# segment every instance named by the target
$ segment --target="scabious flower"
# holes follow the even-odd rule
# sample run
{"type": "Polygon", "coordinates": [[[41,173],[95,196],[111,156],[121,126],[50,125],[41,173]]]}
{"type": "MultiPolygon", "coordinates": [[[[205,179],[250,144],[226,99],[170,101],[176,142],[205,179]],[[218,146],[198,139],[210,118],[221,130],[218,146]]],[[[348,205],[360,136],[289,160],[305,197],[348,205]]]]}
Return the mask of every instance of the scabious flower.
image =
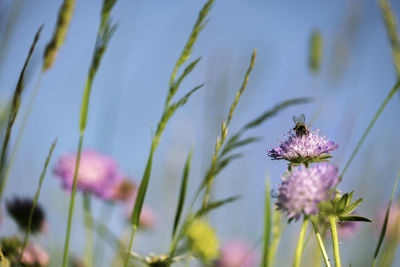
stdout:
{"type": "Polygon", "coordinates": [[[215,267],[253,267],[257,266],[258,256],[251,246],[248,245],[248,244],[238,240],[233,240],[225,243],[221,249],[220,256],[215,263],[215,267]]]}
{"type": "Polygon", "coordinates": [[[332,189],[339,181],[338,169],[333,165],[326,163],[320,163],[307,168],[303,165],[293,168],[291,172],[286,173],[280,186],[276,204],[279,210],[285,211],[290,219],[295,218],[296,220],[300,217],[302,213],[309,215],[318,213],[318,203],[334,198],[335,194],[332,189]]]}
{"type": "Polygon", "coordinates": [[[273,149],[268,151],[268,155],[274,160],[278,160],[282,159],[287,160],[294,163],[307,162],[320,161],[330,157],[329,153],[337,149],[338,145],[331,141],[325,136],[320,136],[320,130],[318,129],[314,130],[310,129],[309,130],[308,134],[298,136],[291,130],[287,135],[287,140],[281,141],[279,146],[273,149]]]}
{"type": "Polygon", "coordinates": [[[210,226],[208,222],[203,220],[196,220],[191,223],[187,229],[186,234],[188,238],[190,244],[191,250],[199,256],[203,261],[208,262],[214,260],[218,257],[219,253],[219,242],[216,236],[214,229],[210,226]]]}
{"type": "MultiPolygon", "coordinates": [[[[30,213],[33,205],[33,201],[29,198],[23,199],[17,197],[13,199],[6,202],[6,206],[8,213],[18,225],[22,230],[27,230],[30,213]]],[[[36,203],[33,213],[31,224],[31,232],[36,233],[45,229],[45,214],[42,208],[39,203],[36,203]]]]}
{"type": "MultiPolygon", "coordinates": [[[[123,178],[123,173],[119,170],[117,162],[111,157],[101,154],[93,150],[86,149],[82,151],[77,179],[77,189],[86,193],[92,193],[98,197],[104,199],[111,199],[113,191],[109,189],[119,184],[123,178]]],[[[69,191],[72,190],[76,159],[76,154],[64,154],[59,160],[54,170],[55,175],[61,180],[63,188],[69,191]]]]}
{"type": "Polygon", "coordinates": [[[38,245],[36,244],[28,244],[23,253],[21,260],[21,262],[28,266],[47,266],[49,263],[49,257],[46,251],[38,245]]]}

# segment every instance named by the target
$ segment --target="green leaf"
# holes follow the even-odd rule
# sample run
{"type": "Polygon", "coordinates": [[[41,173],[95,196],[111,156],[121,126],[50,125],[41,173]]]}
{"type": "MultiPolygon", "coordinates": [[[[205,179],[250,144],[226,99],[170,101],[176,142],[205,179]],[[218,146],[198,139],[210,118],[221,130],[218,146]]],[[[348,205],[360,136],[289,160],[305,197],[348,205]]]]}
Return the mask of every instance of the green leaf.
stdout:
{"type": "Polygon", "coordinates": [[[177,228],[178,227],[181,215],[184,206],[185,200],[187,187],[189,174],[192,157],[192,149],[188,154],[182,177],[182,179],[179,197],[178,203],[175,216],[172,234],[172,239],[175,236],[177,228]]]}
{"type": "Polygon", "coordinates": [[[131,221],[132,225],[136,226],[136,228],[139,224],[140,215],[144,200],[148,185],[151,173],[152,163],[154,150],[152,145],[150,152],[146,166],[144,174],[139,187],[134,207],[132,214],[131,221]]]}
{"type": "Polygon", "coordinates": [[[270,180],[269,176],[266,180],[265,197],[264,221],[264,226],[263,247],[263,251],[262,262],[261,266],[264,267],[270,267],[270,261],[269,263],[270,256],[269,251],[270,253],[271,226],[271,201],[270,190],[271,192],[270,185],[270,180]]]}
{"type": "Polygon", "coordinates": [[[337,205],[337,210],[340,211],[344,210],[346,207],[346,205],[349,195],[348,193],[344,194],[337,202],[336,207],[337,205]]]}
{"type": "Polygon", "coordinates": [[[339,220],[342,221],[358,221],[367,222],[371,222],[371,220],[365,217],[364,217],[357,215],[341,215],[340,217],[339,215],[339,220]]]}
{"type": "Polygon", "coordinates": [[[348,214],[352,213],[363,200],[363,198],[361,198],[355,201],[344,209],[342,213],[343,214],[348,214]]]}
{"type": "Polygon", "coordinates": [[[209,202],[206,207],[202,208],[197,212],[195,213],[194,217],[201,217],[207,214],[211,211],[216,209],[224,205],[235,201],[241,198],[239,197],[241,196],[234,196],[225,199],[213,202],[209,202]]]}

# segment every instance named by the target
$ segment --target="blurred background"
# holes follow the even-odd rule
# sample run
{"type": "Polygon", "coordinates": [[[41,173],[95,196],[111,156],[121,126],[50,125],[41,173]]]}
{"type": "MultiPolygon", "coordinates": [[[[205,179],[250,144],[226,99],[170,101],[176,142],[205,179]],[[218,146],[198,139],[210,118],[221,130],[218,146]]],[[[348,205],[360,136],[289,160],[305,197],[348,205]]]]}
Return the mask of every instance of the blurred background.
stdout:
{"type": "MultiPolygon", "coordinates": [[[[172,119],[167,127],[155,156],[152,175],[145,204],[155,211],[158,223],[154,229],[140,232],[135,240],[134,249],[142,254],[167,252],[184,161],[190,148],[194,151],[189,187],[189,200],[202,179],[209,165],[222,120],[226,118],[230,104],[241,85],[253,49],[258,48],[258,56],[246,90],[235,112],[229,132],[234,132],[247,122],[281,101],[296,97],[313,97],[313,103],[290,107],[250,133],[263,139],[243,149],[245,156],[233,163],[217,177],[212,196],[218,199],[240,194],[241,199],[214,212],[210,217],[222,242],[234,239],[244,240],[261,251],[263,228],[265,177],[270,175],[273,190],[277,188],[286,166],[285,162],[271,161],[267,154],[293,126],[292,115],[305,114],[306,120],[340,145],[331,162],[343,168],[357,142],[380,105],[396,81],[390,46],[379,7],[375,1],[245,1],[216,1],[210,13],[210,21],[195,44],[193,58],[203,57],[198,66],[182,85],[178,95],[182,95],[198,84],[205,84],[172,119]],[[308,65],[311,33],[315,30],[321,31],[323,41],[323,55],[319,72],[313,74],[308,65]]],[[[152,135],[162,112],[172,69],[189,35],[204,1],[129,1],[119,0],[113,10],[111,19],[119,25],[94,80],[84,147],[98,150],[115,158],[124,172],[139,184],[145,166],[152,135]]],[[[100,17],[101,1],[77,1],[65,44],[61,48],[53,68],[45,75],[4,195],[5,200],[18,196],[33,196],[42,167],[52,141],[58,136],[58,143],[50,166],[51,170],[61,154],[75,151],[78,140],[78,123],[82,93],[93,50],[100,17]]],[[[62,1],[46,0],[26,1],[1,0],[0,5],[0,101],[5,105],[12,94],[35,32],[42,23],[44,28],[28,72],[21,110],[22,115],[41,68],[43,51],[51,37],[62,1]]],[[[387,106],[339,186],[342,191],[355,190],[355,198],[365,197],[358,213],[373,220],[388,200],[400,162],[400,95],[396,95],[387,106]]],[[[34,238],[53,254],[52,265],[57,267],[64,243],[69,195],[61,189],[59,181],[49,170],[39,201],[45,208],[49,227],[47,234],[34,238]]],[[[344,265],[365,266],[369,264],[379,235],[374,223],[364,224],[354,238],[341,243],[344,265]]],[[[294,249],[300,223],[291,223],[285,229],[277,259],[277,266],[290,266],[294,249]]],[[[80,257],[83,250],[83,221],[80,195],[76,203],[71,250],[71,254],[80,257]]],[[[127,234],[123,207],[115,207],[110,215],[109,227],[119,237],[127,234]]],[[[3,211],[0,236],[11,236],[18,229],[3,211]]],[[[106,245],[103,266],[107,266],[113,250],[106,245]]],[[[100,201],[94,202],[94,211],[97,218],[104,208],[100,201]]],[[[400,14],[400,2],[391,1],[394,13],[400,14]]],[[[306,252],[305,261],[313,256],[311,250],[306,252]]],[[[21,125],[21,115],[17,119],[15,130],[21,125]]]]}

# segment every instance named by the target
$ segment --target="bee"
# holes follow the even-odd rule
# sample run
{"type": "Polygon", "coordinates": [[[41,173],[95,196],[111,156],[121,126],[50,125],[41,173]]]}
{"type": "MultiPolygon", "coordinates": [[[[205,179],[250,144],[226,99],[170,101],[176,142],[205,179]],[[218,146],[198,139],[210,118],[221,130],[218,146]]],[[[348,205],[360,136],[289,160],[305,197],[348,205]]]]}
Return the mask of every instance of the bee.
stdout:
{"type": "Polygon", "coordinates": [[[298,116],[293,116],[293,120],[295,124],[295,127],[293,128],[294,132],[295,130],[296,136],[300,137],[304,135],[308,135],[309,131],[308,132],[307,126],[305,122],[305,116],[303,113],[298,116]]]}

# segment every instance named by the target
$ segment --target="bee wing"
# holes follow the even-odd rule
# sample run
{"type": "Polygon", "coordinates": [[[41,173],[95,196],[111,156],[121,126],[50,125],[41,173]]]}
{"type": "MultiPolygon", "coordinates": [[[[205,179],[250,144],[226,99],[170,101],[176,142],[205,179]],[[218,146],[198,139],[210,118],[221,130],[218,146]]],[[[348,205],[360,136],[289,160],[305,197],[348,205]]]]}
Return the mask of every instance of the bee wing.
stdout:
{"type": "Polygon", "coordinates": [[[303,113],[298,116],[300,117],[295,116],[294,114],[293,118],[292,116],[294,123],[298,124],[296,123],[305,123],[305,117],[304,113],[303,113]]]}

